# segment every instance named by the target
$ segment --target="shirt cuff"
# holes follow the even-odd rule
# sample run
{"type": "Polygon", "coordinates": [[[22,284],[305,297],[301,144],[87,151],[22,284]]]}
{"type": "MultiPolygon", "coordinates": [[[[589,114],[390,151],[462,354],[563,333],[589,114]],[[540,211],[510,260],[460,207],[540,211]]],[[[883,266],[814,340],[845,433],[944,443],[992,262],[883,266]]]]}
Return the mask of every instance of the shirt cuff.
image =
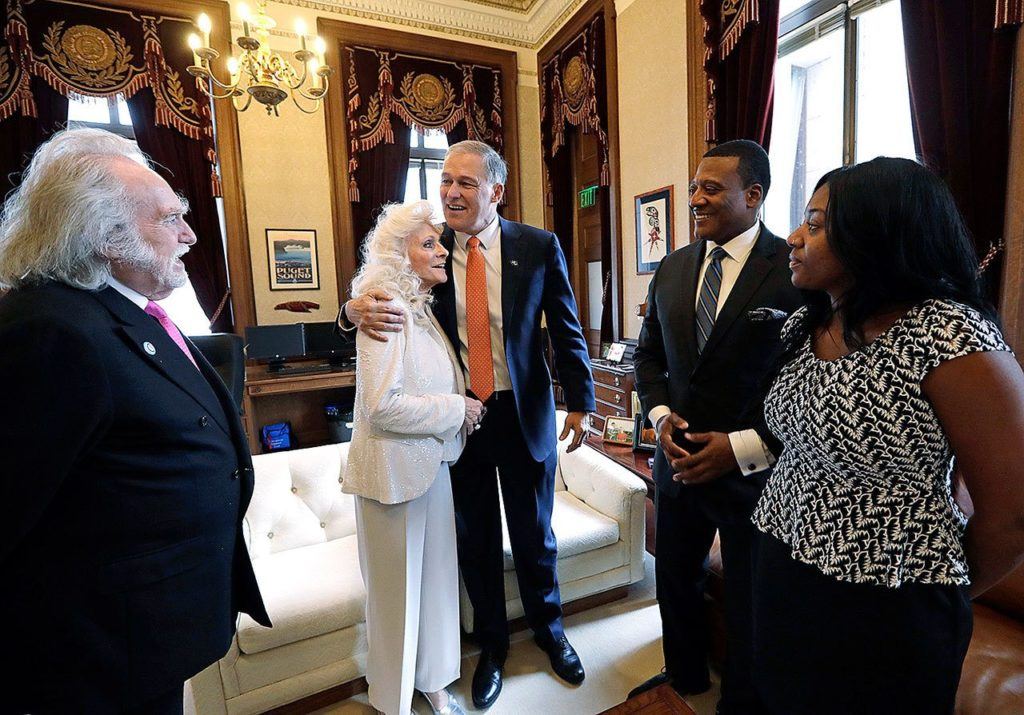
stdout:
{"type": "Polygon", "coordinates": [[[651,409],[648,415],[648,418],[652,426],[657,432],[658,428],[658,423],[660,419],[671,414],[671,410],[668,406],[662,405],[657,405],[651,409]]]}
{"type": "Polygon", "coordinates": [[[743,475],[747,476],[767,469],[773,465],[775,461],[774,455],[765,446],[762,440],[754,428],[729,433],[728,435],[736,460],[743,475]]]}
{"type": "Polygon", "coordinates": [[[343,303],[339,310],[338,318],[336,322],[340,330],[347,332],[353,332],[357,327],[352,323],[349,320],[345,314],[345,303],[343,303]]]}

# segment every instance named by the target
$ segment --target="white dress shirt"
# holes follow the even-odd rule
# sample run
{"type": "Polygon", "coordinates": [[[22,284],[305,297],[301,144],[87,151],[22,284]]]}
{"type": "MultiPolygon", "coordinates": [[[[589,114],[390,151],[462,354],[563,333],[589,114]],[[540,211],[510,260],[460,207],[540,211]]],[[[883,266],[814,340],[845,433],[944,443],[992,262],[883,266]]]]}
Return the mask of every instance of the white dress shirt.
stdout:
{"type": "Polygon", "coordinates": [[[112,275],[107,279],[107,284],[144,311],[150,300],[145,296],[132,289],[116,280],[112,275]]]}
{"type": "MultiPolygon", "coordinates": [[[[750,228],[722,245],[727,255],[721,259],[722,280],[716,307],[716,318],[720,313],[738,279],[757,240],[760,226],[759,222],[755,222],[750,228]]],[[[730,443],[740,469],[745,476],[768,469],[776,460],[753,428],[729,433],[730,443]]],[[[711,263],[712,246],[706,246],[705,256],[699,271],[695,301],[695,309],[699,302],[701,286],[706,272],[711,263]]],[[[660,420],[671,413],[671,409],[665,405],[657,405],[650,410],[649,415],[650,422],[657,428],[660,420]]]]}
{"type": "MultiPolygon", "coordinates": [[[[512,386],[509,374],[503,339],[501,251],[501,235],[499,219],[496,215],[492,222],[476,235],[480,242],[480,249],[485,260],[492,356],[494,371],[494,391],[511,390],[512,386]]],[[[453,248],[452,267],[455,292],[460,357],[466,369],[465,377],[469,390],[473,388],[469,375],[468,333],[466,323],[466,268],[468,251],[467,244],[470,235],[456,231],[453,248]]]]}

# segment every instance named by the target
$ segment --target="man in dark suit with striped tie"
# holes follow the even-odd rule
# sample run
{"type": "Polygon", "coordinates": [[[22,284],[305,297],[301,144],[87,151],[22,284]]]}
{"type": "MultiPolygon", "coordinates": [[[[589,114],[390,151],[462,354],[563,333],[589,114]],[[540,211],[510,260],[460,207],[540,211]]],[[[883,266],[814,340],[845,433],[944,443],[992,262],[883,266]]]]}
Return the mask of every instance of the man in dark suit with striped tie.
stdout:
{"type": "Polygon", "coordinates": [[[756,410],[766,394],[766,378],[780,347],[780,331],[786,316],[801,305],[801,294],[791,285],[787,245],[758,222],[758,215],[771,181],[768,157],[758,143],[732,140],[706,152],[688,189],[697,240],[662,260],[650,284],[647,310],[634,356],[637,391],[660,437],[653,472],[657,484],[656,547],[657,594],[662,617],[665,671],[637,687],[630,696],[667,682],[683,694],[702,692],[709,687],[707,626],[703,603],[704,562],[718,530],[726,575],[727,661],[718,713],[750,715],[762,711],[750,678],[750,563],[753,529],[749,519],[774,457],[767,445],[772,440],[756,410]]]}

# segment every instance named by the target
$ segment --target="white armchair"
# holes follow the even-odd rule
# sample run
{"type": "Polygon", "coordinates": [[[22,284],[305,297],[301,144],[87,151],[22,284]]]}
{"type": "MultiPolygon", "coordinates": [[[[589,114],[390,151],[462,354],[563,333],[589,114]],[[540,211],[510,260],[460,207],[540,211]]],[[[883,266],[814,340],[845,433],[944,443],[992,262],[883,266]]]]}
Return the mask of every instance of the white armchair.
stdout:
{"type": "MultiPolygon", "coordinates": [[[[226,656],[190,680],[197,715],[259,713],[353,680],[366,673],[365,594],[358,559],[353,497],[340,491],[348,453],[348,443],[254,456],[255,490],[245,518],[247,542],[260,588],[274,627],[267,630],[243,614],[226,656]]],[[[645,486],[635,475],[587,447],[565,455],[565,444],[560,443],[553,525],[559,544],[558,570],[564,602],[641,580],[643,576],[645,486]]],[[[522,614],[506,534],[506,593],[510,619],[522,614]]],[[[462,591],[462,624],[471,624],[471,607],[462,591]]]]}

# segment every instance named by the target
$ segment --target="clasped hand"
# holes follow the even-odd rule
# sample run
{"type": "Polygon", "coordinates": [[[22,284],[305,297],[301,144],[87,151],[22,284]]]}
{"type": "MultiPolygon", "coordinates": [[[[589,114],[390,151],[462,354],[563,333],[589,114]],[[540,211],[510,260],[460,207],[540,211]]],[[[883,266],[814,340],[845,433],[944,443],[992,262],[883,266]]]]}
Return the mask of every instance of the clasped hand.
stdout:
{"type": "Polygon", "coordinates": [[[486,414],[487,409],[480,401],[468,396],[463,396],[465,403],[465,415],[463,428],[466,430],[467,434],[474,432],[480,428],[482,420],[486,414]]]}
{"type": "Polygon", "coordinates": [[[659,421],[658,440],[673,471],[672,480],[689,485],[695,485],[710,482],[736,469],[737,463],[728,435],[722,432],[686,432],[684,437],[692,443],[705,445],[700,450],[692,453],[684,449],[674,442],[673,434],[676,429],[685,430],[689,428],[688,422],[674,412],[659,421]]]}

